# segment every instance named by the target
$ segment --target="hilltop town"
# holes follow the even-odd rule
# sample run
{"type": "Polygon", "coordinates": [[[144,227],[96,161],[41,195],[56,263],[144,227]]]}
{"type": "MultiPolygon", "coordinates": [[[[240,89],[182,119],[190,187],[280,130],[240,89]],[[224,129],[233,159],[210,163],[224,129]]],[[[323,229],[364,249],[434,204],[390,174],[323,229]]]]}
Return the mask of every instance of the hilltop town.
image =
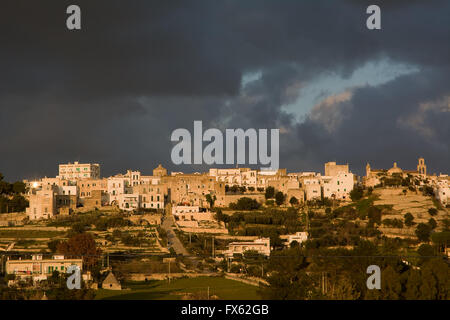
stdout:
{"type": "MultiPolygon", "coordinates": [[[[365,176],[359,177],[352,173],[348,164],[325,163],[323,175],[317,172],[289,172],[285,169],[271,170],[256,170],[248,168],[212,169],[203,173],[168,172],[160,163],[149,176],[135,170],[102,178],[100,164],[79,162],[60,164],[57,176],[12,183],[2,181],[0,209],[1,289],[5,298],[56,299],[63,297],[81,299],[125,297],[144,298],[150,297],[191,299],[318,298],[341,299],[386,298],[385,294],[406,298],[420,298],[408,285],[409,277],[417,277],[419,270],[443,270],[444,274],[449,272],[448,262],[450,234],[449,204],[450,176],[428,174],[424,158],[419,158],[416,170],[403,170],[395,162],[390,169],[374,169],[367,163],[365,176]],[[386,266],[385,272],[401,284],[400,289],[393,288],[387,293],[374,293],[362,288],[358,278],[364,276],[368,261],[386,266]],[[67,268],[78,265],[82,275],[83,289],[75,293],[62,286],[59,279],[67,277],[67,268]],[[284,282],[292,281],[293,274],[306,279],[296,293],[284,292],[284,282]],[[156,282],[171,296],[160,295],[145,285],[156,282]],[[364,256],[366,260],[355,263],[355,258],[364,256]],[[178,283],[181,287],[177,289],[170,287],[178,283]],[[319,256],[330,256],[320,261],[319,256]]],[[[448,288],[433,294],[448,295],[448,288]]]]}

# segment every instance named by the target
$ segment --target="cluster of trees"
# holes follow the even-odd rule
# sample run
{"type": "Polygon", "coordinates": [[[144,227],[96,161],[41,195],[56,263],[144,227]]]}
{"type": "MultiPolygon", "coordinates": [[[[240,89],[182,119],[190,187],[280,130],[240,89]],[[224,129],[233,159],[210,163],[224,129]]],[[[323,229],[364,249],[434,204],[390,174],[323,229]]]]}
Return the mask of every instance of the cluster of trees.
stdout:
{"type": "Polygon", "coordinates": [[[39,287],[33,286],[32,281],[24,283],[24,290],[19,287],[19,289],[7,287],[5,282],[10,279],[0,278],[0,300],[40,300],[45,293],[48,299],[53,300],[93,300],[95,297],[95,291],[91,289],[86,288],[84,282],[81,283],[81,289],[73,290],[68,289],[66,283],[68,275],[59,273],[58,271],[55,271],[47,280],[40,283],[39,287]]]}
{"type": "Polygon", "coordinates": [[[299,219],[299,214],[297,209],[291,207],[286,210],[273,209],[267,208],[262,211],[254,212],[237,212],[232,215],[224,215],[221,210],[217,210],[216,217],[218,220],[226,223],[230,234],[253,236],[270,237],[271,239],[271,245],[281,245],[280,234],[293,233],[304,229],[303,224],[299,219]]]}
{"type": "Polygon", "coordinates": [[[82,232],[84,233],[79,233],[72,236],[66,241],[56,240],[50,241],[48,244],[49,249],[54,253],[62,254],[67,257],[77,258],[82,257],[83,261],[83,268],[85,268],[92,271],[98,267],[98,263],[101,258],[101,249],[97,247],[96,243],[92,235],[88,233],[82,232]]]}
{"type": "Polygon", "coordinates": [[[239,199],[238,199],[236,203],[232,203],[229,205],[230,209],[237,210],[256,210],[260,208],[261,206],[260,202],[259,204],[255,199],[252,199],[247,197],[243,197],[239,199]]]}
{"type": "Polygon", "coordinates": [[[28,202],[23,195],[26,191],[26,187],[24,183],[20,181],[15,182],[11,183],[4,181],[4,177],[0,172],[0,213],[19,212],[23,212],[28,206],[28,202]]]}
{"type": "MultiPolygon", "coordinates": [[[[238,194],[242,194],[246,192],[247,190],[248,189],[244,186],[242,186],[234,185],[230,187],[229,185],[225,185],[225,192],[227,193],[238,194]]],[[[253,187],[252,189],[254,189],[253,187]]]]}
{"type": "MultiPolygon", "coordinates": [[[[286,195],[282,192],[280,191],[276,191],[274,187],[270,186],[268,188],[267,186],[265,193],[265,197],[267,200],[271,199],[275,199],[275,203],[279,206],[283,204],[284,203],[286,199],[286,195]]],[[[297,203],[298,205],[298,201],[297,199],[297,203]]],[[[293,200],[294,202],[296,201],[294,200],[293,200]]]]}
{"type": "Polygon", "coordinates": [[[385,176],[380,179],[381,181],[382,186],[387,186],[398,187],[400,186],[407,187],[411,188],[412,191],[415,191],[414,185],[418,185],[419,183],[418,181],[414,181],[414,179],[410,176],[408,176],[404,178],[402,176],[398,174],[393,174],[393,175],[389,177],[385,176]]]}
{"type": "Polygon", "coordinates": [[[337,300],[358,299],[362,300],[381,299],[413,299],[448,300],[450,296],[450,266],[443,256],[423,257],[416,266],[404,263],[400,257],[383,257],[383,253],[386,248],[378,248],[370,242],[363,241],[358,246],[351,250],[343,249],[331,249],[313,250],[296,246],[272,254],[268,268],[268,274],[267,281],[271,284],[260,291],[264,299],[333,299],[337,300]],[[369,265],[378,265],[381,270],[381,290],[368,290],[366,283],[368,276],[366,270],[369,265]]]}
{"type": "Polygon", "coordinates": [[[127,246],[136,246],[134,247],[151,244],[150,243],[152,242],[145,236],[145,233],[141,231],[139,232],[135,235],[133,235],[127,232],[121,232],[119,229],[115,229],[112,234],[105,237],[106,240],[114,242],[119,240],[124,244],[127,246]]]}
{"type": "Polygon", "coordinates": [[[81,233],[87,230],[93,226],[95,226],[95,229],[99,231],[105,231],[110,228],[118,228],[122,227],[131,226],[132,224],[131,220],[126,219],[120,215],[110,215],[104,216],[101,212],[97,211],[93,211],[88,213],[80,214],[64,217],[59,217],[48,224],[51,226],[71,226],[71,234],[81,233]]]}
{"type": "Polygon", "coordinates": [[[283,225],[287,226],[294,225],[299,225],[300,223],[298,219],[299,215],[298,211],[294,208],[288,208],[288,210],[264,209],[263,211],[252,213],[237,212],[232,215],[225,215],[218,211],[218,216],[219,220],[228,223],[229,225],[236,226],[240,225],[242,221],[247,224],[255,224],[278,225],[283,225]]]}
{"type": "Polygon", "coordinates": [[[401,219],[397,219],[395,218],[393,219],[384,219],[382,222],[383,225],[394,228],[403,228],[403,221],[401,219]]]}

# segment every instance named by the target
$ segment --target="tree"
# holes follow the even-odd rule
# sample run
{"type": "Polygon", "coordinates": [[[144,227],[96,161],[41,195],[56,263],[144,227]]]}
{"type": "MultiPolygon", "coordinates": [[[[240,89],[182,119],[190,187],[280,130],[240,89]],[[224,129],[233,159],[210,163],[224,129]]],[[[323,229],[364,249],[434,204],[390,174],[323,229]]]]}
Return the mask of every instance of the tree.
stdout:
{"type": "Polygon", "coordinates": [[[269,276],[267,280],[269,282],[269,286],[262,287],[261,293],[264,299],[283,300],[306,299],[313,299],[319,296],[318,286],[313,275],[308,274],[305,270],[308,264],[302,252],[300,246],[275,252],[274,253],[269,261],[268,272],[269,276]]]}
{"type": "Polygon", "coordinates": [[[230,208],[236,210],[250,210],[259,209],[260,205],[255,199],[252,199],[247,197],[243,197],[239,199],[238,200],[236,203],[232,203],[230,204],[230,208]]]}
{"type": "Polygon", "coordinates": [[[47,245],[49,249],[52,253],[55,253],[57,250],[57,248],[61,241],[59,240],[52,240],[48,242],[47,245]]]}
{"type": "Polygon", "coordinates": [[[446,231],[450,231],[450,219],[447,218],[442,220],[443,228],[446,231]]]}
{"type": "Polygon", "coordinates": [[[69,239],[58,244],[57,247],[57,252],[66,256],[73,256],[78,257],[82,256],[83,262],[88,270],[91,270],[97,262],[100,257],[101,251],[96,245],[94,238],[90,234],[86,233],[81,233],[73,236],[69,239]]]}
{"type": "Polygon", "coordinates": [[[351,200],[355,202],[356,201],[360,200],[363,196],[363,189],[360,187],[356,187],[350,192],[350,196],[351,200]]]}
{"type": "Polygon", "coordinates": [[[8,210],[10,212],[24,212],[28,206],[28,202],[22,195],[16,194],[12,197],[12,199],[8,201],[7,200],[8,210]]]}
{"type": "Polygon", "coordinates": [[[233,185],[233,186],[229,188],[229,191],[232,193],[237,193],[239,191],[239,187],[237,185],[233,185]]]}
{"type": "Polygon", "coordinates": [[[270,186],[268,188],[267,186],[265,193],[265,197],[266,199],[270,199],[274,197],[275,195],[275,191],[274,187],[270,186]]]}
{"type": "Polygon", "coordinates": [[[382,213],[380,209],[374,206],[370,206],[368,210],[369,225],[370,224],[381,224],[381,221],[382,213]]]}
{"type": "Polygon", "coordinates": [[[414,225],[414,221],[413,223],[414,218],[412,214],[408,212],[404,216],[404,221],[406,226],[410,226],[414,225]]]}
{"type": "Polygon", "coordinates": [[[422,280],[421,291],[422,296],[419,298],[430,300],[448,300],[450,297],[450,268],[448,264],[441,259],[431,259],[424,264],[421,269],[421,276],[422,280]]]}
{"type": "Polygon", "coordinates": [[[390,300],[398,300],[402,292],[402,285],[400,281],[400,275],[396,272],[392,266],[388,265],[382,272],[382,278],[381,276],[382,284],[382,288],[381,292],[383,299],[390,300]]]}
{"type": "Polygon", "coordinates": [[[431,227],[427,224],[421,223],[419,223],[415,231],[416,235],[420,241],[427,242],[430,240],[431,231],[432,231],[431,227]]]}
{"type": "Polygon", "coordinates": [[[428,212],[431,216],[435,216],[438,212],[439,211],[435,208],[430,208],[429,207],[428,212]]]}
{"type": "Polygon", "coordinates": [[[422,284],[421,272],[418,270],[410,269],[408,272],[407,280],[406,285],[406,289],[405,298],[408,300],[416,300],[420,298],[422,293],[421,292],[421,282],[422,284]]]}
{"type": "Polygon", "coordinates": [[[215,195],[207,194],[206,196],[206,200],[209,204],[211,209],[212,208],[214,207],[214,204],[216,200],[217,199],[215,195]]]}
{"type": "Polygon", "coordinates": [[[428,224],[432,230],[436,229],[437,225],[437,223],[435,219],[431,218],[430,218],[428,222],[428,224]]]}
{"type": "Polygon", "coordinates": [[[22,181],[18,181],[14,183],[12,188],[14,193],[17,194],[24,194],[26,190],[26,186],[25,183],[21,182],[22,181]]]}
{"type": "Polygon", "coordinates": [[[424,256],[426,257],[433,256],[434,254],[434,250],[432,246],[428,244],[421,244],[418,249],[417,252],[418,252],[420,256],[424,256]]]}
{"type": "Polygon", "coordinates": [[[275,200],[278,206],[282,205],[284,203],[285,199],[285,195],[280,191],[278,192],[277,192],[275,196],[275,200]]]}
{"type": "Polygon", "coordinates": [[[289,203],[293,206],[298,205],[299,203],[298,199],[296,197],[292,196],[289,201],[289,203]]]}

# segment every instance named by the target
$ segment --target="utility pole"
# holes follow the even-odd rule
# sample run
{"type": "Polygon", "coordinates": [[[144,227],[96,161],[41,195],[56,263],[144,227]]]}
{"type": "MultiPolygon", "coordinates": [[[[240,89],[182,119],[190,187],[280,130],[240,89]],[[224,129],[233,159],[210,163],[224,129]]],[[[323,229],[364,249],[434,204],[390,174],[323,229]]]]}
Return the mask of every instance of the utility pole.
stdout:
{"type": "Polygon", "coordinates": [[[209,300],[209,287],[208,285],[207,292],[207,300],[209,300]]]}
{"type": "Polygon", "coordinates": [[[191,232],[189,232],[189,243],[191,246],[191,232]]]}
{"type": "Polygon", "coordinates": [[[214,246],[214,236],[212,236],[212,257],[214,258],[215,257],[214,246]]]}
{"type": "Polygon", "coordinates": [[[170,285],[171,278],[170,280],[170,259],[168,262],[168,268],[169,274],[168,279],[170,285]]]}
{"type": "Polygon", "coordinates": [[[306,229],[309,237],[309,213],[308,206],[306,203],[306,229]]]}
{"type": "Polygon", "coordinates": [[[322,288],[321,287],[322,291],[322,295],[324,295],[324,274],[322,271],[321,276],[321,286],[322,288]]]}

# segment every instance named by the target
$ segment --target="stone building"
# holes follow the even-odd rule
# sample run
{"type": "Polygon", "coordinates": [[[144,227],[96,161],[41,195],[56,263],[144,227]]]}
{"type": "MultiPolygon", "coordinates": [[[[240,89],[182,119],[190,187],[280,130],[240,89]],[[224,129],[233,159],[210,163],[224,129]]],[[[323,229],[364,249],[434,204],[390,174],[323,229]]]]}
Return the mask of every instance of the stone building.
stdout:
{"type": "Polygon", "coordinates": [[[339,174],[340,173],[349,173],[349,166],[348,164],[342,165],[337,165],[336,162],[329,162],[325,163],[325,176],[335,176],[339,174]]]}
{"type": "Polygon", "coordinates": [[[122,290],[121,284],[120,283],[117,279],[112,272],[110,272],[105,279],[102,284],[102,289],[111,290],[122,290]]]}

